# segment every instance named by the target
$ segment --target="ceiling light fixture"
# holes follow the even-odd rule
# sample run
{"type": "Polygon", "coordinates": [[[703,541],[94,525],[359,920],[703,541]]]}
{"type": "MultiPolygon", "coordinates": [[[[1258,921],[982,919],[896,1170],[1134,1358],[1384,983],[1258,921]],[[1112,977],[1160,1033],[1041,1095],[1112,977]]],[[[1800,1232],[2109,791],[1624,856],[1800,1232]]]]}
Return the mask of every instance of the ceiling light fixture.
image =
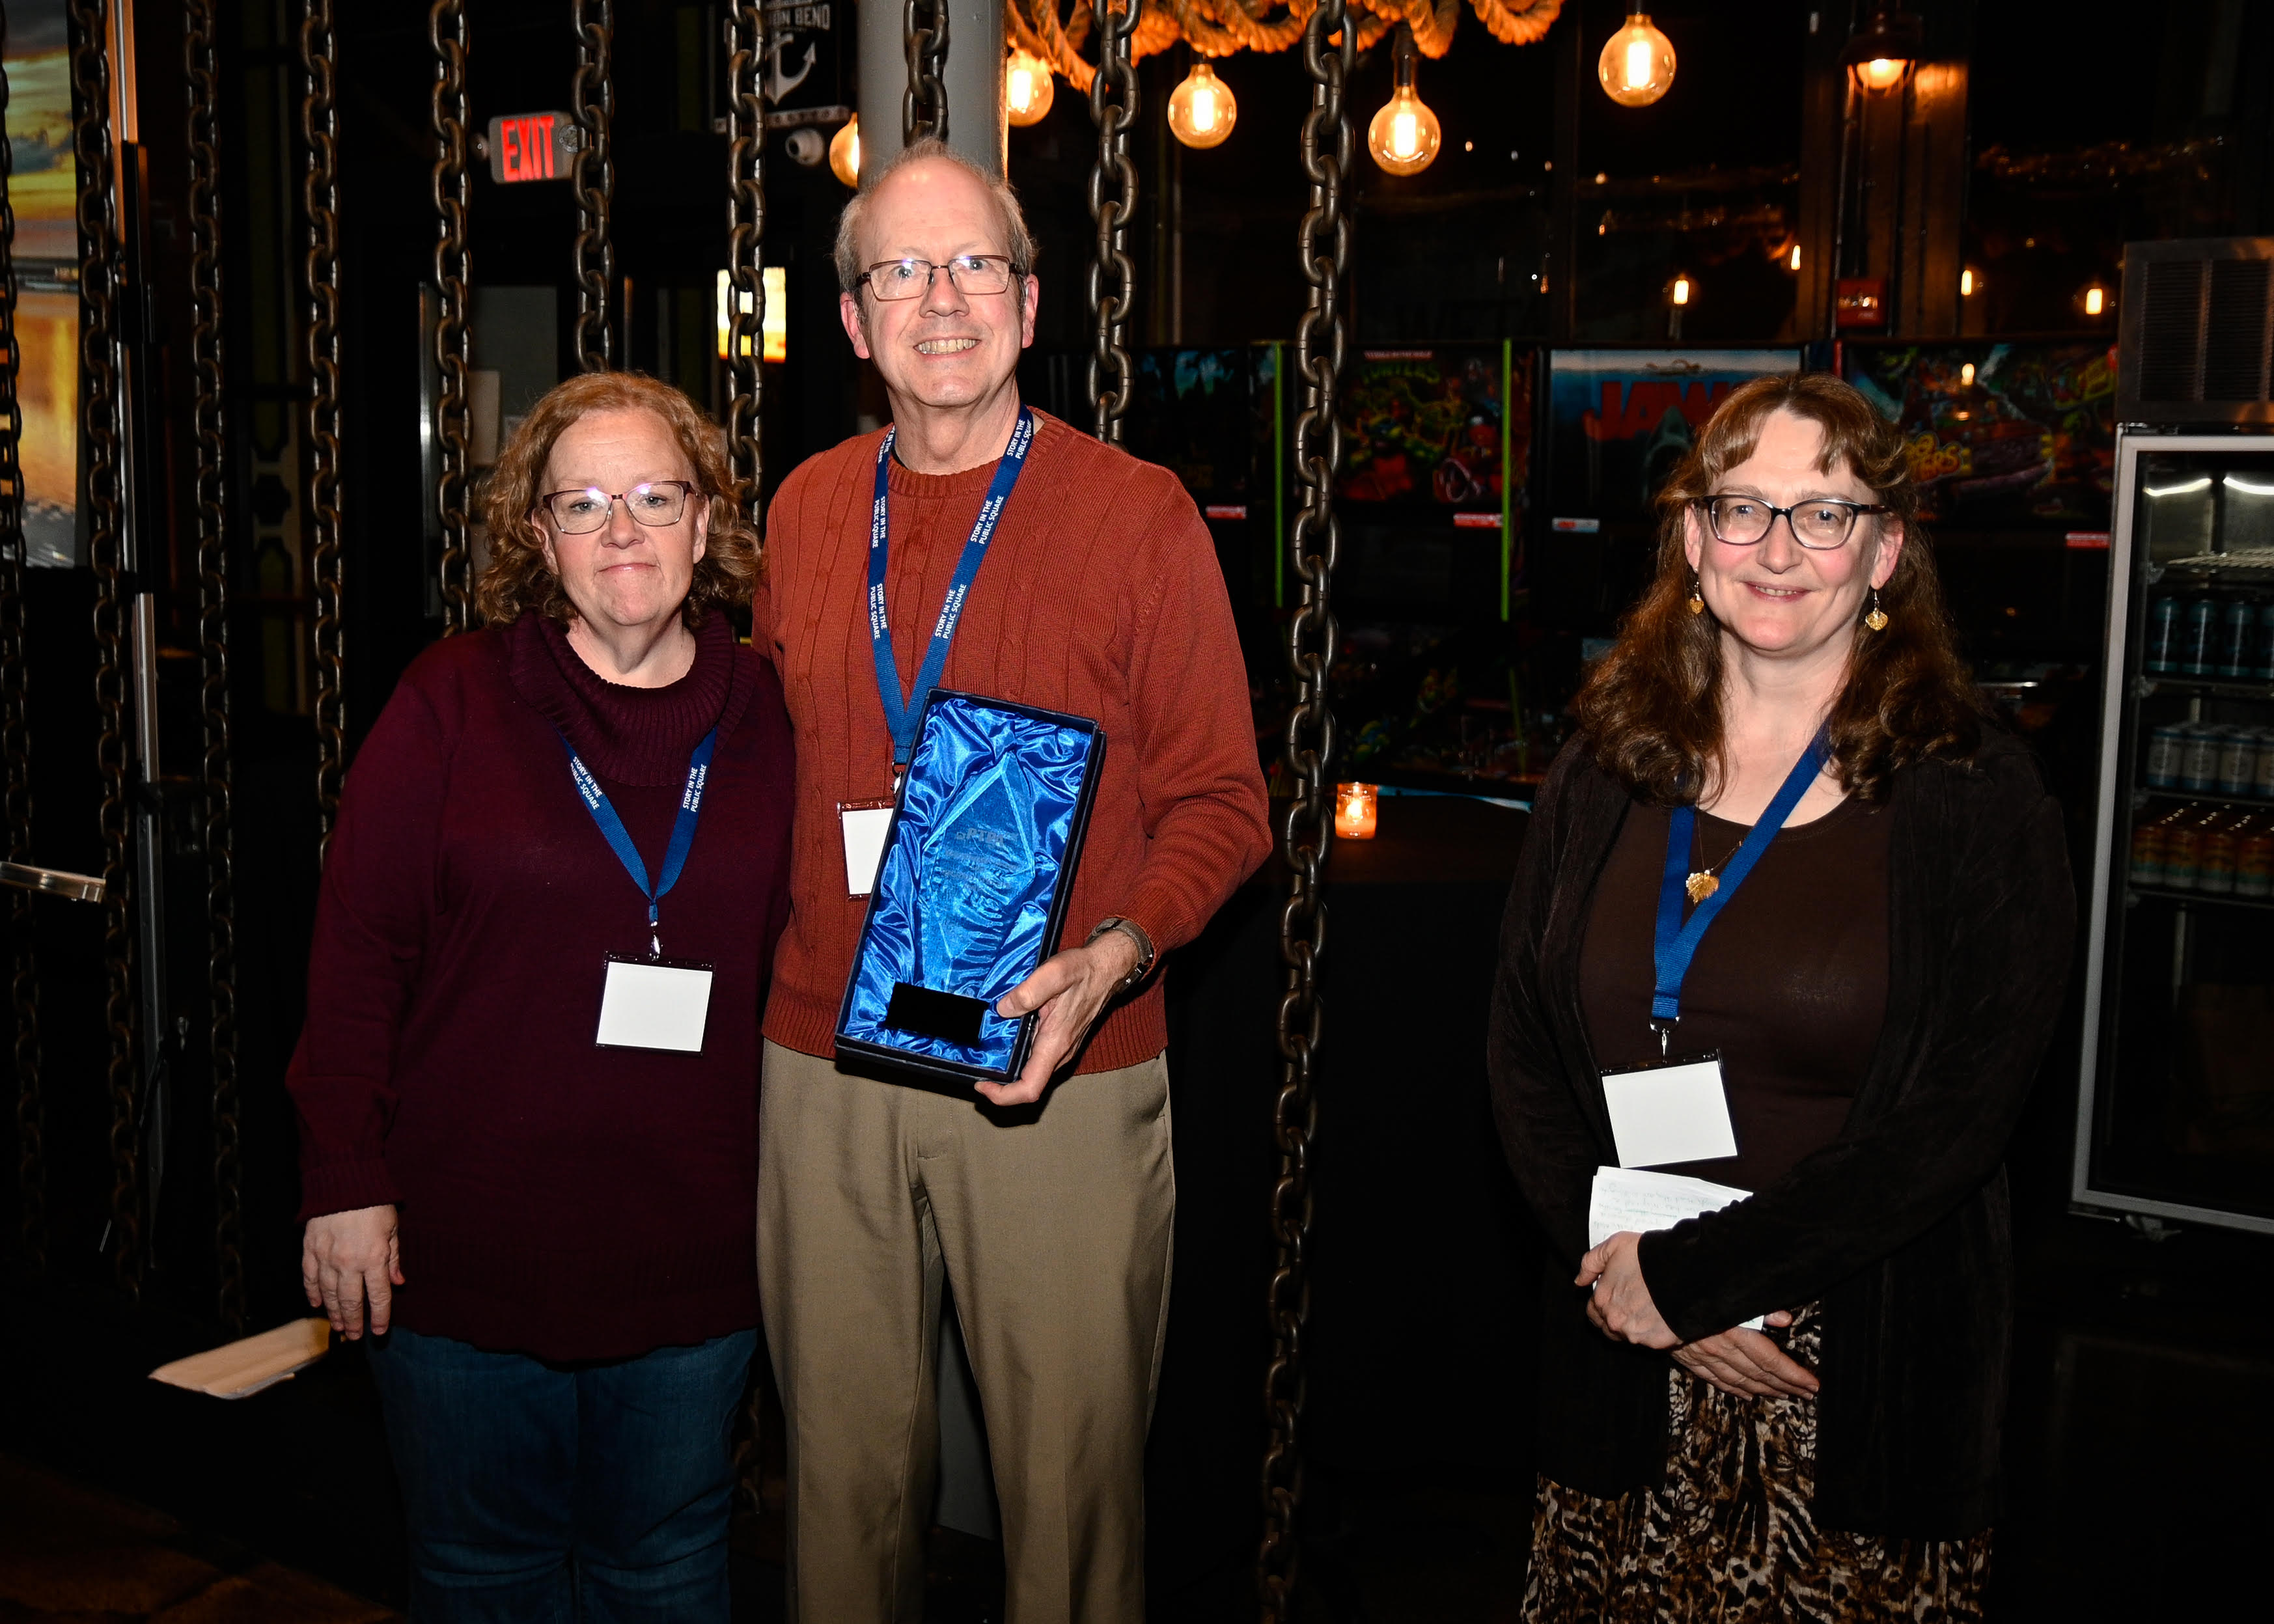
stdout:
{"type": "Polygon", "coordinates": [[[1660,99],[1671,86],[1676,68],[1675,52],[1668,37],[1653,25],[1647,14],[1638,11],[1629,15],[1625,25],[1610,37],[1598,59],[1599,78],[1607,94],[1619,105],[1631,107],[1648,105],[1660,99]]]}

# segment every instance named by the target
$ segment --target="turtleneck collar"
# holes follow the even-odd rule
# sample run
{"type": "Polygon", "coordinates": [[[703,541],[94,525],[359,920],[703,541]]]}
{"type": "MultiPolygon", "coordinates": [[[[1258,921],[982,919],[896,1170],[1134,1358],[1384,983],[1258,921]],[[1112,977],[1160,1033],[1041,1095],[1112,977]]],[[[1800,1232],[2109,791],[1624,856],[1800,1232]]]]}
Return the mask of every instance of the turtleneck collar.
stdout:
{"type": "Polygon", "coordinates": [[[683,779],[694,746],[714,726],[730,732],[749,698],[748,683],[742,679],[733,632],[723,617],[713,613],[697,628],[696,655],[688,673],[671,684],[651,689],[610,683],[591,669],[570,645],[566,628],[543,614],[531,613],[504,628],[511,680],[523,699],[567,736],[586,764],[601,778],[632,786],[676,786],[683,779]]]}

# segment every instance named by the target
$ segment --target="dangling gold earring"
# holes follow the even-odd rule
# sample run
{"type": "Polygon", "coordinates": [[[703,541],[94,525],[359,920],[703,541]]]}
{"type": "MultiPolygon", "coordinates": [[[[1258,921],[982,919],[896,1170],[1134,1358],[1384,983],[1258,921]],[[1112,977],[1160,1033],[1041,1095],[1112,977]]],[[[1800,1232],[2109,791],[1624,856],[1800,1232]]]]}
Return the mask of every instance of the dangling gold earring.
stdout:
{"type": "Polygon", "coordinates": [[[1875,586],[1872,590],[1871,609],[1864,618],[1864,623],[1871,630],[1877,632],[1884,630],[1889,623],[1889,618],[1879,605],[1879,590],[1875,586]]]}
{"type": "Polygon", "coordinates": [[[1706,605],[1702,597],[1702,583],[1697,574],[1693,571],[1693,586],[1686,605],[1692,615],[1698,615],[1704,612],[1706,605]]]}

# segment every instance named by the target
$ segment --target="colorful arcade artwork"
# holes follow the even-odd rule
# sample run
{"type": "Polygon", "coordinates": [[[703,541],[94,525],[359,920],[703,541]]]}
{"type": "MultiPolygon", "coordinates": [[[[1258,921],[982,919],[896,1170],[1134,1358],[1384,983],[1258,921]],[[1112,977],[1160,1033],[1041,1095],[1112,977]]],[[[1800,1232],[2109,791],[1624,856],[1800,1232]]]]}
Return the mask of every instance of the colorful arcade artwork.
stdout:
{"type": "Polygon", "coordinates": [[[25,479],[24,525],[29,564],[66,568],[76,561],[77,428],[78,412],[77,186],[65,18],[62,0],[37,0],[9,7],[5,67],[9,94],[4,124],[13,153],[8,194],[17,222],[12,259],[19,287],[15,320],[19,360],[18,386],[22,415],[19,452],[25,479]]]}
{"type": "Polygon", "coordinates": [[[1530,351],[1504,357],[1502,345],[1467,345],[1365,350],[1345,375],[1343,422],[1347,448],[1336,493],[1348,501],[1434,504],[1442,507],[1496,512],[1502,507],[1503,466],[1520,508],[1530,469],[1530,351]],[[1512,424],[1501,399],[1504,358],[1510,369],[1512,424]],[[1505,464],[1502,453],[1503,433],[1513,436],[1505,464]]]}
{"type": "Polygon", "coordinates": [[[1755,377],[1796,370],[1803,357],[1796,349],[1728,350],[1693,349],[1637,350],[1556,350],[1550,359],[1551,460],[1550,497],[1555,515],[1596,521],[1647,519],[1655,493],[1690,448],[1697,432],[1731,390],[1755,377]]]}
{"type": "Polygon", "coordinates": [[[2115,350],[2105,342],[2047,342],[1843,346],[1842,373],[1904,431],[1913,475],[1923,489],[1922,518],[1972,530],[2054,525],[2104,531],[2110,524],[2117,368],[2115,350]]]}

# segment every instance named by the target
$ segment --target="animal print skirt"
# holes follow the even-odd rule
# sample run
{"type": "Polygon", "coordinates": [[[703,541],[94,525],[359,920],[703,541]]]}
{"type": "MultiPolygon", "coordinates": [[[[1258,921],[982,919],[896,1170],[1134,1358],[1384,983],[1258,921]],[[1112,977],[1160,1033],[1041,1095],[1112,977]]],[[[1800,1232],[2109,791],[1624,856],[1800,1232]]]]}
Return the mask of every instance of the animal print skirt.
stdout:
{"type": "MultiPolygon", "coordinates": [[[[1900,1540],[1818,1530],[1812,1521],[1817,1410],[1811,1399],[1729,1396],[1675,1365],[1670,1370],[1670,1454],[1663,1487],[1598,1500],[1540,1477],[1523,1620],[1532,1624],[1766,1624],[1775,1621],[1902,1620],[1904,1624],[1974,1624],[1982,1619],[1992,1534],[1946,1541],[1900,1540]]],[[[1814,1304],[1799,1312],[1785,1339],[1789,1356],[1811,1369],[1818,1364],[1822,1320],[1814,1304]]]]}

